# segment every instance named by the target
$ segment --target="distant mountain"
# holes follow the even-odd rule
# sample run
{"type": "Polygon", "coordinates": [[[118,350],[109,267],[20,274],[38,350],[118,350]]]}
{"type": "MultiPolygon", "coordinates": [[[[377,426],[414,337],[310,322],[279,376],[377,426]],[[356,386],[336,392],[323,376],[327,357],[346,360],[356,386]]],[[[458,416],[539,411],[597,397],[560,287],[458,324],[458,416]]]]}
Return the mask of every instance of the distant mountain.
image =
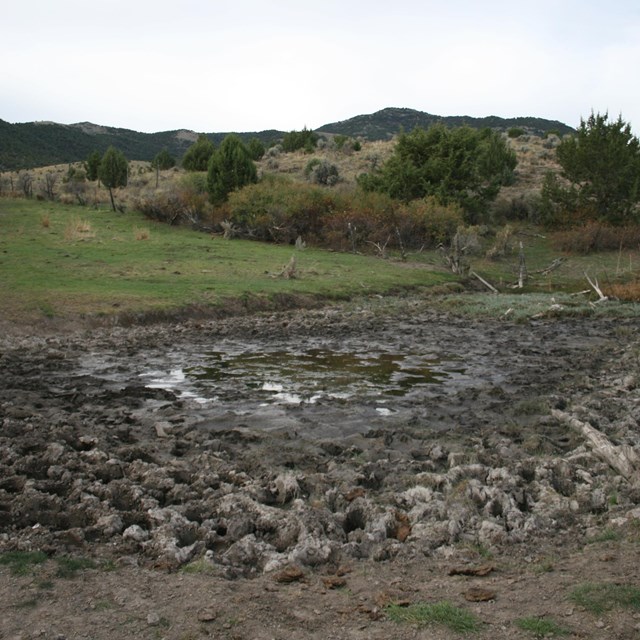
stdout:
{"type": "MultiPolygon", "coordinates": [[[[55,164],[75,162],[85,160],[92,151],[97,150],[102,153],[111,145],[115,146],[130,159],[151,161],[156,154],[164,148],[177,158],[181,157],[198,136],[196,132],[185,130],[169,131],[149,134],[126,129],[108,127],[86,122],[67,125],[50,122],[37,122],[13,124],[0,120],[0,170],[15,170],[55,164]]],[[[273,130],[253,133],[238,133],[246,141],[256,136],[266,144],[273,143],[283,137],[283,132],[273,130]]],[[[206,136],[218,145],[227,134],[225,133],[211,133],[206,136]]]]}
{"type": "Polygon", "coordinates": [[[355,137],[360,137],[370,140],[386,140],[391,138],[403,128],[407,133],[418,126],[426,129],[435,124],[440,123],[450,127],[467,125],[473,128],[490,128],[505,131],[514,127],[522,128],[531,134],[540,135],[551,132],[556,132],[562,135],[573,132],[572,128],[561,122],[532,117],[503,118],[495,116],[480,118],[465,116],[440,116],[406,108],[386,108],[372,114],[357,116],[343,121],[327,124],[316,130],[320,133],[340,134],[355,137]]]}
{"type": "MultiPolygon", "coordinates": [[[[50,122],[37,122],[13,124],[0,120],[0,171],[22,169],[85,160],[93,150],[103,153],[111,144],[121,150],[129,159],[151,161],[156,154],[164,148],[177,158],[181,158],[187,149],[199,137],[196,132],[185,130],[170,131],[155,133],[142,133],[127,129],[108,127],[86,122],[67,125],[50,122]]],[[[320,134],[340,134],[372,140],[388,140],[402,129],[409,131],[418,126],[426,128],[436,123],[442,123],[448,126],[468,125],[475,128],[488,127],[501,130],[518,127],[532,134],[541,135],[553,131],[563,134],[573,132],[572,128],[560,122],[531,117],[523,117],[506,119],[494,116],[479,118],[464,116],[453,116],[445,117],[405,108],[387,108],[372,114],[358,116],[344,121],[327,124],[316,130],[320,134]]],[[[245,142],[255,136],[268,146],[283,138],[284,132],[275,130],[237,133],[245,142]]],[[[218,145],[228,133],[207,133],[207,137],[218,145]]]]}

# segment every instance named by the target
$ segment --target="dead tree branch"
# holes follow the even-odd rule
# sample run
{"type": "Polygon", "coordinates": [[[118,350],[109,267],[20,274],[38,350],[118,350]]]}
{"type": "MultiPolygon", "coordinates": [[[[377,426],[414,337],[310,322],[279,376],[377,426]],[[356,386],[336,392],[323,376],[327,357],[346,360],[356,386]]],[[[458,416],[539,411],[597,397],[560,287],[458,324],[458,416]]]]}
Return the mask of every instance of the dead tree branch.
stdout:
{"type": "Polygon", "coordinates": [[[555,418],[583,436],[595,453],[605,461],[625,479],[636,482],[640,481],[640,461],[637,454],[633,448],[627,445],[616,446],[602,433],[587,423],[580,421],[568,413],[558,410],[552,410],[552,414],[555,418]]]}

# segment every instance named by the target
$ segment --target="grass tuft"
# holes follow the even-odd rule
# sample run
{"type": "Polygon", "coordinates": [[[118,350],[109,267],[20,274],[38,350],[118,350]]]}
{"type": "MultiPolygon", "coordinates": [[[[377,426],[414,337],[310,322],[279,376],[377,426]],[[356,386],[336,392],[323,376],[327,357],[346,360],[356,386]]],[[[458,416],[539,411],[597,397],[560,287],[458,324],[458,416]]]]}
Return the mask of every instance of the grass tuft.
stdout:
{"type": "Polygon", "coordinates": [[[95,568],[96,566],[95,562],[88,558],[61,557],[56,559],[58,566],[57,572],[56,573],[57,577],[64,578],[74,578],[78,572],[85,569],[95,568]]]}
{"type": "Polygon", "coordinates": [[[386,607],[386,615],[393,621],[399,623],[408,623],[420,625],[429,625],[436,624],[445,626],[458,633],[474,633],[480,630],[480,621],[471,613],[448,602],[445,601],[433,604],[421,603],[414,604],[407,607],[391,604],[386,607]]]}
{"type": "Polygon", "coordinates": [[[535,637],[540,638],[551,636],[560,636],[567,635],[571,632],[566,628],[561,626],[551,619],[544,617],[526,617],[515,620],[515,624],[521,629],[532,633],[535,637]]]}
{"type": "Polygon", "coordinates": [[[578,586],[571,592],[571,598],[574,603],[597,615],[616,608],[622,608],[640,610],[640,588],[635,586],[610,583],[589,583],[578,586]]]}
{"type": "Polygon", "coordinates": [[[26,575],[30,573],[34,565],[42,564],[46,561],[47,555],[41,551],[11,551],[0,554],[0,565],[7,565],[13,575],[26,575]]]}

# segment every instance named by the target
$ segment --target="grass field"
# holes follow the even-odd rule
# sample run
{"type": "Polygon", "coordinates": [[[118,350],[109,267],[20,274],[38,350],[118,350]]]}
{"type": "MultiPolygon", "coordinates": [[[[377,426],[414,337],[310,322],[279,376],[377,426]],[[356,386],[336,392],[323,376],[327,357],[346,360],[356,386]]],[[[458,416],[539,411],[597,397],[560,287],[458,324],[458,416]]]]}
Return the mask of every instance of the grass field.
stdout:
{"type": "Polygon", "coordinates": [[[135,213],[123,214],[68,205],[21,199],[0,199],[0,290],[3,318],[11,320],[47,316],[91,315],[178,309],[187,306],[222,306],[231,299],[258,297],[268,300],[283,294],[302,294],[336,299],[369,293],[386,293],[400,288],[430,286],[454,280],[453,276],[435,265],[419,264],[408,265],[390,260],[310,249],[296,251],[292,246],[279,246],[241,240],[228,241],[220,237],[152,222],[135,213]],[[296,260],[296,278],[286,278],[279,275],[295,254],[296,260]]]}
{"type": "MultiPolygon", "coordinates": [[[[247,308],[274,308],[303,296],[334,300],[446,285],[445,290],[459,279],[444,267],[441,255],[431,250],[412,255],[405,261],[308,248],[298,252],[294,247],[233,239],[156,223],[135,212],[115,213],[109,210],[18,198],[0,198],[0,319],[20,323],[46,318],[99,317],[136,314],[171,313],[191,307],[212,311],[239,304],[247,308]],[[295,278],[282,277],[283,269],[295,255],[295,278]]],[[[603,288],[619,282],[637,281],[640,268],[640,252],[608,252],[586,256],[562,255],[554,248],[552,238],[528,229],[513,229],[509,250],[497,259],[488,259],[485,254],[496,241],[496,235],[483,238],[477,251],[470,258],[472,269],[500,289],[501,296],[486,295],[463,300],[450,295],[440,301],[445,307],[476,315],[502,315],[509,309],[527,316],[550,307],[552,296],[564,296],[562,304],[577,306],[565,296],[590,289],[584,273],[598,279],[603,288]],[[534,274],[562,256],[562,266],[547,275],[533,275],[523,290],[511,289],[517,279],[518,245],[523,242],[528,272],[534,274]],[[524,299],[523,294],[537,294],[524,299]]],[[[580,305],[598,297],[582,295],[580,305]]],[[[636,313],[637,304],[624,313],[636,313]]],[[[478,281],[473,281],[485,293],[478,281]]]]}

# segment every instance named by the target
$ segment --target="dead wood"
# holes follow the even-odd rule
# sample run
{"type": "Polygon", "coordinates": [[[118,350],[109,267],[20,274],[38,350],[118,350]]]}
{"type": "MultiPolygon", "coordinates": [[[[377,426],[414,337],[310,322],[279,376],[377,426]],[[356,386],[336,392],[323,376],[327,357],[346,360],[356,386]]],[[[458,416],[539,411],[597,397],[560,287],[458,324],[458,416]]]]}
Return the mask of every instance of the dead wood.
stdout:
{"type": "Polygon", "coordinates": [[[497,294],[499,293],[497,289],[487,281],[475,272],[471,270],[470,275],[471,275],[475,277],[494,293],[497,294]]]}
{"type": "Polygon", "coordinates": [[[640,461],[637,454],[633,448],[627,445],[615,446],[604,434],[585,422],[579,420],[568,413],[558,410],[553,410],[552,415],[558,420],[582,435],[596,454],[627,480],[640,482],[640,461]]]}

